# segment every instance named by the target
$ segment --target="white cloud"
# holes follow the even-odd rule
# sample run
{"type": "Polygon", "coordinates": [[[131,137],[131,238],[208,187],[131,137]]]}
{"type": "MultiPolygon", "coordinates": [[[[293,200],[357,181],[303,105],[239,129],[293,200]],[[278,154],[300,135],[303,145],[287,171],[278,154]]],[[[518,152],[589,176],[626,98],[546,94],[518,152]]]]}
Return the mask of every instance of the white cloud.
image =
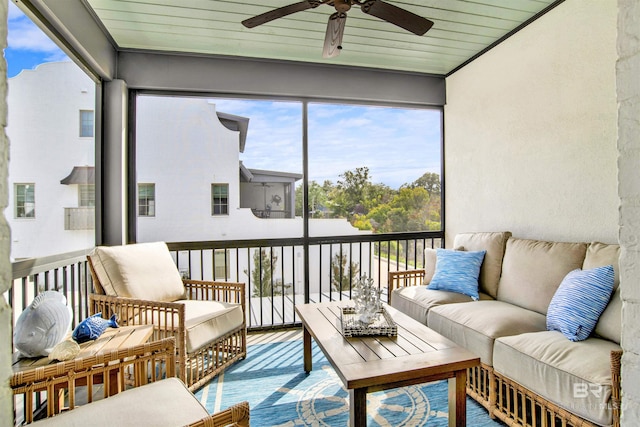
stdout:
{"type": "Polygon", "coordinates": [[[12,2],[9,3],[8,14],[8,20],[10,21],[15,19],[20,18],[25,16],[21,10],[12,2]]]}
{"type": "Polygon", "coordinates": [[[8,46],[10,49],[19,50],[49,54],[52,59],[48,59],[49,61],[58,60],[62,60],[67,57],[54,42],[46,35],[27,17],[22,12],[22,11],[10,1],[9,5],[8,34],[8,46]]]}

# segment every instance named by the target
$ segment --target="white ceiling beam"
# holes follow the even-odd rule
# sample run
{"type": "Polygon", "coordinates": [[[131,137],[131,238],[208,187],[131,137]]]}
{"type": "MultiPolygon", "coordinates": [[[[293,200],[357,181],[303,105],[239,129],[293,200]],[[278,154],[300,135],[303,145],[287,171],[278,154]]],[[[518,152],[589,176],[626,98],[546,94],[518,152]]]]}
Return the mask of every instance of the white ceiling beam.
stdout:
{"type": "Polygon", "coordinates": [[[218,57],[126,51],[119,54],[118,63],[118,78],[125,80],[130,89],[273,97],[281,97],[336,100],[354,102],[396,104],[422,106],[442,106],[445,102],[445,77],[418,73],[296,62],[224,57],[218,57]]]}

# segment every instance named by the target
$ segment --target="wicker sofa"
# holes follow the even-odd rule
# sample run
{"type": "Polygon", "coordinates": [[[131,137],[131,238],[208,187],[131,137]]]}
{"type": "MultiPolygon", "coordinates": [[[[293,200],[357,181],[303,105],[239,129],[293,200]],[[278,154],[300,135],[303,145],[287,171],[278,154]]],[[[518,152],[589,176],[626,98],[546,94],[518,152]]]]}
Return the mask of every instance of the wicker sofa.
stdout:
{"type": "Polygon", "coordinates": [[[490,233],[462,233],[454,238],[454,249],[468,251],[486,251],[478,276],[479,301],[460,293],[432,289],[428,286],[434,274],[436,262],[436,250],[428,250],[424,269],[389,273],[389,303],[395,307],[481,357],[481,366],[468,373],[467,393],[486,407],[490,414],[510,425],[533,426],[541,425],[600,426],[619,425],[621,309],[618,268],[619,246],[600,243],[573,243],[532,240],[513,238],[509,232],[490,233]],[[614,291],[592,334],[585,340],[573,342],[556,330],[547,330],[546,319],[549,304],[566,275],[576,269],[587,270],[612,264],[615,274],[614,291]]]}

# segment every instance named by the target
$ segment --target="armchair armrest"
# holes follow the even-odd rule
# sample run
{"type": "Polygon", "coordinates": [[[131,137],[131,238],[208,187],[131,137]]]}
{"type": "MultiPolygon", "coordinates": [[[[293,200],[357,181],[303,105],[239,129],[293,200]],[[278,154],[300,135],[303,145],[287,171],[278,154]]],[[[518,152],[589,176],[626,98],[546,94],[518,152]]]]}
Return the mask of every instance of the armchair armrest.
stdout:
{"type": "Polygon", "coordinates": [[[89,296],[89,306],[90,314],[101,312],[103,318],[107,318],[116,313],[119,325],[133,325],[154,324],[157,329],[163,329],[168,332],[172,332],[180,328],[184,329],[185,313],[185,308],[184,304],[173,302],[169,302],[153,301],[114,296],[102,295],[92,293],[89,296]]]}
{"type": "Polygon", "coordinates": [[[395,271],[390,271],[388,277],[388,304],[391,304],[391,297],[393,289],[409,286],[418,286],[423,284],[425,276],[425,269],[413,269],[415,270],[395,271]]]}
{"type": "Polygon", "coordinates": [[[212,281],[204,281],[187,279],[183,279],[187,298],[197,300],[212,300],[238,304],[242,305],[243,313],[246,313],[245,304],[246,287],[245,283],[212,281]]]}
{"type": "Polygon", "coordinates": [[[191,424],[187,427],[219,427],[228,426],[249,427],[250,423],[250,409],[248,401],[244,401],[234,405],[226,409],[213,414],[204,419],[191,424]]]}
{"type": "Polygon", "coordinates": [[[181,303],[152,301],[121,297],[93,294],[89,294],[89,306],[90,314],[101,312],[104,319],[116,314],[120,326],[131,325],[154,325],[154,334],[153,338],[157,340],[169,337],[174,337],[176,341],[178,376],[185,381],[186,369],[186,353],[185,305],[181,303]]]}

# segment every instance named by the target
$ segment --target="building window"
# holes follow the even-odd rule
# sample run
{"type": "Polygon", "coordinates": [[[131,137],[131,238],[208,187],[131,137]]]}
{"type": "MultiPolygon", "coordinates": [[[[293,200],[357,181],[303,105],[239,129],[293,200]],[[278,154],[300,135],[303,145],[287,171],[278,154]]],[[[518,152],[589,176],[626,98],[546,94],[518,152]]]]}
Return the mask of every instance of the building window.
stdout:
{"type": "Polygon", "coordinates": [[[35,218],[35,184],[31,183],[26,184],[15,184],[15,214],[16,218],[35,218]]]}
{"type": "Polygon", "coordinates": [[[79,207],[95,207],[95,184],[78,184],[79,198],[79,207]]]}
{"type": "Polygon", "coordinates": [[[211,190],[212,198],[212,215],[228,215],[228,184],[212,184],[211,190]]]}
{"type": "Polygon", "coordinates": [[[224,249],[214,249],[214,280],[227,279],[229,278],[229,260],[228,251],[224,249]]]}
{"type": "Polygon", "coordinates": [[[155,216],[155,184],[146,183],[142,184],[138,184],[138,215],[151,217],[155,216]]]}
{"type": "Polygon", "coordinates": [[[80,110],[80,137],[94,137],[94,112],[90,110],[80,110]]]}

